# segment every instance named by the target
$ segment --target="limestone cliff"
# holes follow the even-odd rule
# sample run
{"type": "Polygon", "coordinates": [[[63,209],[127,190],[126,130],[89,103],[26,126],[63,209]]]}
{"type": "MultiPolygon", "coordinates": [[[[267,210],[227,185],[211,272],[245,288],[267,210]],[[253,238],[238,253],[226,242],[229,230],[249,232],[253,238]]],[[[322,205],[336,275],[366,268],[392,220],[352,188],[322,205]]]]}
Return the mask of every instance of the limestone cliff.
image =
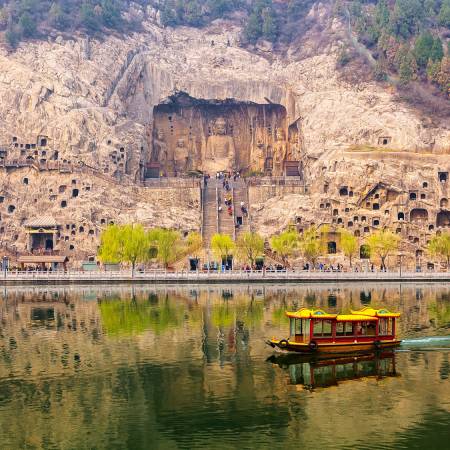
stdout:
{"type": "MultiPolygon", "coordinates": [[[[425,172],[428,180],[437,180],[437,171],[449,172],[450,124],[448,120],[424,116],[400,102],[388,86],[362,80],[351,81],[336,70],[336,60],[342,41],[346,39],[346,27],[331,16],[326,8],[316,2],[308,17],[320,25],[322,40],[317,43],[317,34],[307,32],[300,43],[295,43],[282,55],[272,52],[270,45],[263,44],[253,48],[243,48],[239,42],[240,30],[238,23],[218,20],[202,30],[186,27],[162,28],[155,19],[144,24],[144,31],[127,36],[110,35],[101,41],[78,36],[68,39],[58,36],[43,42],[24,42],[15,53],[1,52],[0,60],[0,141],[9,161],[30,158],[41,163],[40,170],[51,162],[90,169],[90,175],[77,176],[80,181],[89,184],[96,178],[107,194],[87,195],[82,206],[69,213],[62,209],[59,197],[50,209],[61,221],[79,228],[87,220],[87,228],[100,227],[99,217],[113,217],[118,220],[138,219],[144,210],[154,208],[150,221],[171,225],[176,222],[182,228],[199,227],[200,213],[179,197],[158,198],[154,206],[149,205],[146,188],[135,186],[136,198],[128,193],[134,183],[141,180],[145,164],[151,159],[153,143],[153,109],[176,91],[184,91],[195,99],[216,100],[230,99],[261,104],[273,103],[285,107],[288,126],[296,124],[310,196],[291,195],[283,200],[286,206],[299,203],[311,222],[319,204],[331,203],[326,198],[336,196],[342,186],[352,186],[355,192],[355,208],[360,208],[356,196],[380,181],[392,187],[406,180],[402,158],[415,169],[417,180],[425,172]],[[102,214],[88,213],[92,201],[102,208],[102,214]],[[165,211],[177,210],[178,220],[166,220],[165,211]],[[395,158],[380,161],[380,154],[396,151],[395,158]],[[429,159],[409,158],[416,153],[429,155],[429,159]]],[[[22,220],[36,215],[48,207],[42,196],[60,194],[41,191],[51,180],[52,186],[70,185],[72,175],[44,172],[27,175],[27,169],[1,169],[0,176],[3,185],[2,222],[6,216],[9,233],[2,237],[7,240],[19,235],[22,220]],[[21,187],[25,176],[33,180],[35,199],[21,187]],[[13,202],[16,207],[11,213],[3,209],[13,202]]],[[[266,235],[276,232],[291,219],[291,207],[278,212],[272,222],[270,216],[274,213],[270,201],[255,208],[254,221],[266,235]]],[[[448,197],[446,192],[436,193],[430,216],[438,211],[441,198],[448,197]]],[[[93,240],[92,245],[83,243],[87,252],[97,244],[93,240]]]]}

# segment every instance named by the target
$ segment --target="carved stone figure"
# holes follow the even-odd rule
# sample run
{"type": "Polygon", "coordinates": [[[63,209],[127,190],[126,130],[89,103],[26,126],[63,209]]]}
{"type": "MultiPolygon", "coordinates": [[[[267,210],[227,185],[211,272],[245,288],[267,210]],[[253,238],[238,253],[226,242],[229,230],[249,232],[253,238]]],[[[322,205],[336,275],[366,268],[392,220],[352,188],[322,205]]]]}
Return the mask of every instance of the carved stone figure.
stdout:
{"type": "Polygon", "coordinates": [[[276,132],[276,141],[273,147],[273,176],[280,176],[283,174],[284,164],[287,154],[287,144],[285,140],[284,131],[279,127],[276,132]]]}
{"type": "Polygon", "coordinates": [[[185,140],[181,138],[177,140],[177,144],[174,153],[174,161],[175,171],[177,175],[184,173],[188,170],[189,162],[189,153],[188,149],[185,144],[185,140]]]}
{"type": "Polygon", "coordinates": [[[203,160],[203,170],[207,173],[213,173],[221,171],[233,170],[235,167],[235,147],[233,137],[227,134],[227,128],[225,119],[223,117],[219,117],[215,122],[213,128],[213,135],[208,137],[206,148],[205,162],[203,160]]]}
{"type": "Polygon", "coordinates": [[[293,134],[291,139],[289,152],[288,156],[288,160],[297,161],[301,160],[301,151],[300,146],[299,139],[297,134],[293,134]]]}
{"type": "Polygon", "coordinates": [[[153,160],[159,163],[161,167],[165,167],[167,163],[168,157],[167,145],[165,141],[164,130],[158,130],[156,139],[154,140],[153,155],[153,160]]]}
{"type": "Polygon", "coordinates": [[[265,161],[266,155],[266,147],[262,139],[258,139],[256,144],[252,150],[251,164],[251,168],[256,171],[259,172],[264,172],[265,161]]]}

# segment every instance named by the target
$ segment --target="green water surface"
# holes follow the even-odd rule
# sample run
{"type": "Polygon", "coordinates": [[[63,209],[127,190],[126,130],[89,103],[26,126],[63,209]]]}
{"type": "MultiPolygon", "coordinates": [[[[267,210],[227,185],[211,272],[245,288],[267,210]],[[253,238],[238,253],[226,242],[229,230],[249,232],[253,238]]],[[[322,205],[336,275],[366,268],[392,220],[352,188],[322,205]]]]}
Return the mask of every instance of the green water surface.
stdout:
{"type": "Polygon", "coordinates": [[[0,297],[0,449],[100,449],[253,448],[264,449],[377,448],[450,448],[450,286],[446,284],[357,284],[317,285],[156,286],[4,288],[0,297]],[[284,311],[314,306],[333,312],[346,311],[368,305],[403,312],[398,331],[405,341],[399,352],[322,362],[281,357],[263,342],[270,337],[286,337],[289,328],[284,311]]]}

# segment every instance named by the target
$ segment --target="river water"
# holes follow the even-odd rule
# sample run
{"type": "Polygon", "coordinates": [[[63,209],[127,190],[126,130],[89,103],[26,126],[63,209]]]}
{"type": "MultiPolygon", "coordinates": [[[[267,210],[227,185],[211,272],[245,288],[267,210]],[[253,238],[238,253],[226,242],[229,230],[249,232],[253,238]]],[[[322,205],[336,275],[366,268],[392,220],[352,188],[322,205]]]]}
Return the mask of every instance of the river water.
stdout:
{"type": "Polygon", "coordinates": [[[335,448],[450,448],[450,286],[446,284],[390,284],[289,285],[60,287],[4,288],[0,300],[0,449],[97,449],[256,448],[260,449],[335,448]],[[404,344],[396,353],[320,362],[310,362],[275,354],[263,341],[273,336],[286,338],[288,327],[284,312],[304,306],[319,306],[330,312],[347,311],[365,304],[403,312],[399,327],[404,344]]]}

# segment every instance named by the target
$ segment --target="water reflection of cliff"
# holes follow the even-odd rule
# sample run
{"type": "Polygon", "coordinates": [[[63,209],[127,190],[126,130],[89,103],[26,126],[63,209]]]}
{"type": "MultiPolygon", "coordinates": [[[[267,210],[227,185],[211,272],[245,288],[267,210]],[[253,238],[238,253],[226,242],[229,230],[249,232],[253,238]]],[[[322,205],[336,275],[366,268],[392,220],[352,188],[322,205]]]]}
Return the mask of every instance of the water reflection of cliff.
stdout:
{"type": "Polygon", "coordinates": [[[300,425],[303,433],[295,441],[310,446],[317,435],[334,435],[349,446],[373,432],[373,419],[393,442],[399,428],[406,430],[423,417],[432,406],[449,409],[448,379],[450,370],[448,353],[405,353],[396,355],[397,366],[404,377],[386,383],[384,378],[364,377],[341,384],[313,396],[300,385],[286,380],[287,373],[264,362],[269,353],[263,341],[269,336],[287,332],[284,310],[305,306],[320,306],[331,311],[356,308],[365,304],[382,305],[403,312],[402,331],[414,335],[439,334],[449,326],[450,287],[437,285],[391,286],[381,289],[371,286],[363,290],[350,286],[275,286],[204,287],[145,287],[37,289],[6,289],[0,302],[0,429],[6,448],[58,447],[57,442],[64,442],[68,448],[117,448],[150,446],[157,443],[172,447],[208,442],[211,448],[238,437],[240,447],[255,445],[256,436],[264,429],[265,446],[275,446],[285,438],[297,436],[300,425]],[[329,411],[330,404],[335,405],[336,411],[330,411],[333,421],[323,421],[324,411],[329,411]],[[353,411],[356,425],[351,425],[343,411],[353,411]],[[11,421],[10,417],[21,417],[20,421],[11,421]]]}

